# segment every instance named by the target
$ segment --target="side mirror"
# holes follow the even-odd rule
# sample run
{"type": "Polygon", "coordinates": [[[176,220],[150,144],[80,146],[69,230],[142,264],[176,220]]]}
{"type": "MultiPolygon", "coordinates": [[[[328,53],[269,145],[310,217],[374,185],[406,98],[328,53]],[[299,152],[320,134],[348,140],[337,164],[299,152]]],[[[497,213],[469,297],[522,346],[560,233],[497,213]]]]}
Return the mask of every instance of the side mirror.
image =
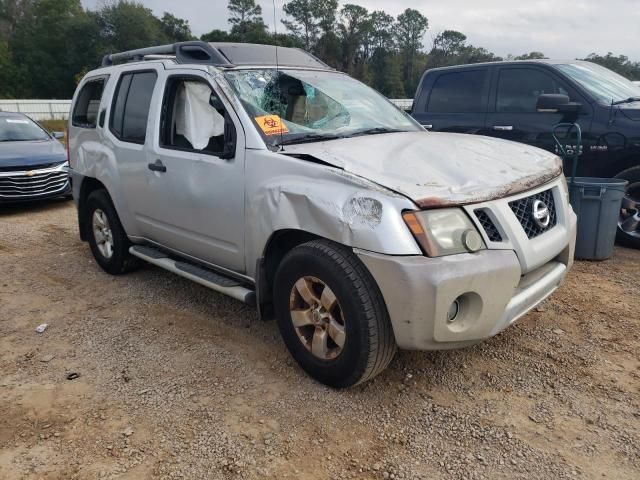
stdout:
{"type": "Polygon", "coordinates": [[[229,115],[225,112],[224,140],[224,146],[220,158],[229,160],[234,158],[235,156],[237,140],[237,135],[235,127],[229,115]]]}
{"type": "Polygon", "coordinates": [[[550,113],[576,114],[580,111],[582,104],[575,102],[570,102],[570,98],[566,95],[562,94],[543,94],[538,97],[536,108],[537,112],[550,113]]]}
{"type": "Polygon", "coordinates": [[[54,138],[59,140],[64,138],[65,137],[65,133],[60,131],[55,131],[51,133],[54,138]]]}

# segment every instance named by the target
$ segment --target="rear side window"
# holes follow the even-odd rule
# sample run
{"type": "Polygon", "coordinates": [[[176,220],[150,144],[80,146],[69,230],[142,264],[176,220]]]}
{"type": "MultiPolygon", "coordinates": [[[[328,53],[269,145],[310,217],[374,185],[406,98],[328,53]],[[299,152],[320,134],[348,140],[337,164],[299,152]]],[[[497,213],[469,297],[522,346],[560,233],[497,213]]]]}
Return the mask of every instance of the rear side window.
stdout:
{"type": "Polygon", "coordinates": [[[146,136],[146,131],[151,101],[157,77],[156,72],[147,71],[143,72],[126,73],[121,76],[116,90],[110,123],[110,130],[121,140],[128,142],[144,144],[146,136]]]}
{"type": "Polygon", "coordinates": [[[485,85],[488,75],[488,70],[484,69],[465,71],[441,74],[435,81],[429,100],[427,111],[437,113],[480,113],[485,111],[485,102],[484,97],[485,85]]]}
{"type": "Polygon", "coordinates": [[[502,69],[499,76],[496,103],[496,111],[506,113],[535,113],[538,99],[541,94],[561,94],[568,95],[567,90],[561,86],[559,82],[553,77],[545,72],[534,68],[515,68],[511,69],[502,69]]]}
{"type": "Polygon", "coordinates": [[[76,127],[85,128],[95,128],[97,124],[99,109],[106,79],[101,77],[101,79],[91,80],[85,83],[77,97],[72,116],[72,125],[76,127]]]}

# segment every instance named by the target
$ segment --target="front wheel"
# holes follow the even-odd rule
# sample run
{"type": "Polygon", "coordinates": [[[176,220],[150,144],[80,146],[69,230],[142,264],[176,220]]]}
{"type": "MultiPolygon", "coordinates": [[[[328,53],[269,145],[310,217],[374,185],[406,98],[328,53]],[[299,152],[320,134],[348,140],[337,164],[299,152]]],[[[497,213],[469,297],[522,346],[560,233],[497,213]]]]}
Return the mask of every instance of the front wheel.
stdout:
{"type": "Polygon", "coordinates": [[[285,343],[292,356],[307,373],[321,382],[333,387],[342,388],[357,384],[372,378],[385,369],[395,355],[396,345],[387,310],[378,287],[368,270],[350,250],[338,244],[324,240],[316,240],[298,246],[286,255],[276,272],[274,288],[274,301],[279,328],[285,343]]]}
{"type": "Polygon", "coordinates": [[[104,190],[98,190],[91,193],[87,199],[84,222],[88,230],[88,239],[91,250],[97,263],[107,272],[114,275],[123,273],[133,270],[139,266],[140,261],[129,253],[130,242],[122,226],[108,193],[104,190]]]}
{"type": "Polygon", "coordinates": [[[623,179],[629,182],[626,188],[625,195],[623,198],[620,215],[618,223],[617,239],[618,243],[634,248],[640,249],[640,165],[626,170],[615,176],[615,178],[623,179]]]}

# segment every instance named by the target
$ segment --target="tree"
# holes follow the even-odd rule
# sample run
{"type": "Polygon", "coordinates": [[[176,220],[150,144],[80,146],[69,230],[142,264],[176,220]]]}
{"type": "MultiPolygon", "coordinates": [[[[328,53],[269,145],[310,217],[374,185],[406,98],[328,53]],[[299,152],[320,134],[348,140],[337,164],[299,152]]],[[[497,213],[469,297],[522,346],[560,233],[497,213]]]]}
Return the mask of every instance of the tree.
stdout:
{"type": "Polygon", "coordinates": [[[357,60],[358,51],[363,47],[363,43],[371,28],[370,16],[366,8],[352,4],[346,4],[341,11],[340,20],[338,24],[338,29],[342,46],[343,69],[352,74],[354,73],[357,60]]]}
{"type": "Polygon", "coordinates": [[[164,12],[163,17],[160,19],[162,31],[169,41],[178,42],[187,41],[193,39],[193,36],[188,21],[177,17],[167,12],[164,12]]]}
{"type": "Polygon", "coordinates": [[[335,13],[338,7],[338,0],[293,0],[283,5],[283,10],[293,20],[283,19],[282,22],[289,31],[296,37],[301,40],[306,50],[312,51],[317,44],[322,34],[326,34],[332,31],[335,21],[335,13]]]}
{"type": "Polygon", "coordinates": [[[417,71],[416,66],[417,54],[423,49],[423,38],[428,27],[428,20],[418,11],[408,7],[404,12],[397,17],[396,28],[396,37],[399,49],[402,55],[405,92],[413,94],[417,86],[418,80],[415,75],[417,71]]]}
{"type": "Polygon", "coordinates": [[[96,12],[96,20],[99,27],[102,46],[106,53],[116,51],[123,51],[166,43],[168,39],[163,31],[161,22],[150,9],[139,3],[125,0],[121,0],[117,3],[107,4],[96,12]]]}
{"type": "Polygon", "coordinates": [[[0,0],[0,39],[7,41],[13,33],[17,25],[25,19],[29,14],[33,6],[33,0],[0,0]]]}
{"type": "Polygon", "coordinates": [[[631,62],[625,54],[616,56],[609,52],[603,56],[592,53],[585,58],[584,60],[598,64],[632,80],[640,80],[640,62],[631,62]]]}
{"type": "Polygon", "coordinates": [[[305,50],[311,50],[311,48],[317,41],[319,30],[314,10],[315,2],[312,0],[294,0],[283,5],[283,9],[285,13],[293,18],[293,20],[282,19],[283,25],[295,36],[303,41],[305,50]]]}
{"type": "Polygon", "coordinates": [[[211,31],[202,35],[200,38],[202,41],[211,42],[228,42],[232,41],[230,33],[219,29],[215,29],[211,31]]]}
{"type": "Polygon", "coordinates": [[[229,0],[228,9],[230,14],[229,21],[232,25],[237,25],[246,22],[250,22],[263,21],[261,16],[262,12],[262,8],[260,5],[256,5],[255,0],[229,0]]]}
{"type": "Polygon", "coordinates": [[[29,95],[38,98],[70,98],[75,90],[75,74],[84,69],[95,66],[99,58],[99,54],[97,50],[98,30],[97,26],[83,8],[79,0],[35,0],[27,16],[16,25],[9,44],[14,63],[24,73],[20,89],[29,95]]]}
{"type": "Polygon", "coordinates": [[[534,51],[518,56],[514,57],[514,60],[528,60],[539,59],[543,59],[547,58],[542,52],[534,51]]]}
{"type": "Polygon", "coordinates": [[[230,16],[228,20],[232,26],[231,35],[236,38],[241,42],[253,42],[260,43],[260,39],[264,38],[267,34],[265,25],[261,15],[262,11],[261,5],[256,5],[255,0],[229,0],[228,9],[230,16]]]}

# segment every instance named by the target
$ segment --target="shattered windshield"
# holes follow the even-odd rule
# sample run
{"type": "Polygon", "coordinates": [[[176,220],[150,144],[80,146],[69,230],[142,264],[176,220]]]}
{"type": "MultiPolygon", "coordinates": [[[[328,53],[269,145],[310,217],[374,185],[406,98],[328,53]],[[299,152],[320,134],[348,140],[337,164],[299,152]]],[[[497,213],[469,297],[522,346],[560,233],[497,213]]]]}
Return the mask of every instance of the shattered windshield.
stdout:
{"type": "Polygon", "coordinates": [[[254,121],[268,146],[316,141],[354,136],[401,131],[422,131],[421,127],[412,119],[371,88],[346,75],[337,72],[290,70],[262,69],[252,70],[227,71],[225,76],[249,115],[254,121]]]}

